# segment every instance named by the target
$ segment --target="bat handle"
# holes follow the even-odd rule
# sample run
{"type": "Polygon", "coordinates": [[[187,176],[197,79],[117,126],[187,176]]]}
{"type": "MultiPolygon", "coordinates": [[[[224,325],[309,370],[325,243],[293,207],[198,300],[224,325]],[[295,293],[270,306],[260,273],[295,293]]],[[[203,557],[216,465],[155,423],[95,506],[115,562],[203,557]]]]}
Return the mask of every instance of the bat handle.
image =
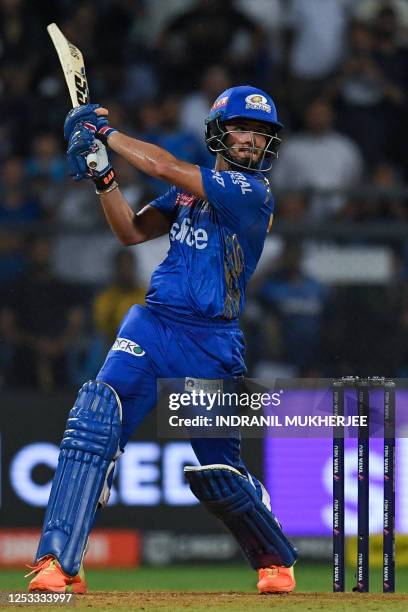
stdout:
{"type": "Polygon", "coordinates": [[[90,169],[95,169],[97,166],[97,154],[95,153],[89,153],[86,158],[87,164],[90,169]]]}

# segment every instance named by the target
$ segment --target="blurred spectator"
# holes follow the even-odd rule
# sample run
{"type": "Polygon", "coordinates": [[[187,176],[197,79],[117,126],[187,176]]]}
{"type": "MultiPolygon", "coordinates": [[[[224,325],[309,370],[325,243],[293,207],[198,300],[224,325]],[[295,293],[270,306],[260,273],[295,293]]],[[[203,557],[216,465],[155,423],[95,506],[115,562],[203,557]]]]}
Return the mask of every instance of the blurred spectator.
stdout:
{"type": "Polygon", "coordinates": [[[408,3],[404,0],[359,0],[353,7],[353,14],[356,19],[365,23],[370,24],[381,9],[385,7],[390,7],[395,11],[399,25],[402,29],[401,34],[401,38],[407,40],[408,26],[408,3]]]}
{"type": "Polygon", "coordinates": [[[357,222],[366,221],[390,220],[405,222],[408,220],[408,210],[406,196],[403,198],[403,185],[400,178],[394,168],[390,164],[382,163],[377,166],[369,178],[369,183],[364,191],[360,196],[349,199],[339,212],[339,218],[357,222]]]}
{"type": "Polygon", "coordinates": [[[58,140],[54,134],[50,132],[43,132],[33,138],[32,145],[31,154],[27,161],[27,169],[28,175],[34,179],[40,184],[49,182],[58,182],[65,178],[67,174],[65,156],[62,155],[58,140]]]}
{"type": "MultiPolygon", "coordinates": [[[[128,55],[130,50],[130,38],[132,30],[136,24],[140,25],[143,19],[145,0],[115,0],[115,2],[104,2],[101,10],[98,14],[97,31],[98,57],[102,62],[117,63],[124,63],[130,59],[128,55]],[[111,62],[114,57],[116,62],[111,62]]],[[[136,51],[140,52],[143,48],[141,44],[141,35],[136,43],[136,51]]]]}
{"type": "MultiPolygon", "coordinates": [[[[408,137],[408,99],[406,93],[408,85],[408,49],[399,45],[399,34],[400,28],[396,12],[390,7],[385,6],[378,13],[374,22],[375,44],[374,56],[383,79],[384,99],[384,108],[383,119],[388,129],[387,135],[389,144],[386,150],[386,156],[395,161],[400,161],[405,158],[408,153],[407,141],[408,137]]],[[[402,162],[401,166],[406,171],[406,164],[402,162]]]]}
{"type": "Polygon", "coordinates": [[[0,325],[2,336],[9,348],[10,359],[6,373],[6,383],[10,385],[38,387],[45,390],[64,385],[67,379],[66,365],[67,355],[78,339],[81,329],[83,315],[79,297],[74,287],[62,282],[53,276],[51,269],[51,245],[49,239],[35,235],[28,247],[28,271],[22,279],[9,285],[5,292],[0,314],[0,325]]]}
{"type": "Polygon", "coordinates": [[[10,229],[0,228],[0,287],[10,282],[19,278],[24,272],[26,265],[26,260],[24,254],[24,237],[19,231],[11,231],[10,229]]]}
{"type": "Polygon", "coordinates": [[[338,120],[339,126],[359,144],[366,160],[373,165],[395,156],[397,140],[401,140],[405,147],[405,132],[402,128],[402,119],[406,113],[405,108],[406,100],[404,92],[407,83],[408,65],[407,51],[397,46],[395,17],[390,8],[379,13],[373,29],[366,25],[357,22],[352,25],[350,33],[350,48],[347,59],[340,73],[329,87],[331,98],[335,97],[339,113],[338,120]]]}
{"type": "Polygon", "coordinates": [[[238,8],[257,23],[259,27],[265,31],[265,44],[268,50],[267,54],[269,59],[273,61],[276,59],[282,60],[282,33],[285,23],[285,14],[287,11],[287,4],[286,0],[253,0],[249,2],[246,0],[237,0],[236,5],[238,8]]]}
{"type": "Polygon", "coordinates": [[[371,164],[384,157],[386,141],[385,137],[383,103],[384,98],[382,77],[375,63],[373,55],[374,45],[374,39],[371,29],[367,26],[357,22],[352,25],[350,32],[350,43],[348,57],[339,74],[330,84],[328,88],[328,94],[335,101],[338,111],[338,122],[344,132],[350,135],[360,146],[366,160],[371,164]]]}
{"type": "Polygon", "coordinates": [[[181,127],[194,134],[200,142],[204,142],[205,120],[214,101],[220,93],[231,86],[231,80],[229,74],[222,65],[214,65],[205,70],[202,76],[199,89],[185,96],[182,102],[180,117],[181,127]]]}
{"type": "MultiPolygon", "coordinates": [[[[149,114],[144,113],[144,120],[154,121],[147,126],[148,131],[141,134],[141,138],[158,145],[171,153],[178,158],[188,162],[200,165],[209,166],[213,165],[213,158],[206,148],[204,142],[198,140],[194,134],[182,128],[180,123],[181,101],[179,97],[174,94],[168,94],[162,99],[156,115],[149,114]],[[155,124],[154,120],[161,122],[155,124]]],[[[161,180],[150,177],[146,177],[147,184],[157,196],[168,190],[168,185],[161,180]]]]}
{"type": "Polygon", "coordinates": [[[30,231],[30,226],[39,222],[44,215],[39,202],[30,192],[28,188],[28,180],[23,161],[17,157],[11,157],[1,166],[0,189],[0,284],[2,285],[20,277],[25,268],[25,257],[23,252],[24,240],[24,232],[30,231]]]}
{"type": "MultiPolygon", "coordinates": [[[[362,159],[358,148],[355,143],[345,136],[334,130],[333,125],[334,119],[332,107],[324,100],[316,100],[306,108],[304,131],[291,136],[283,143],[279,156],[279,160],[274,166],[272,172],[272,186],[281,190],[290,189],[309,189],[313,191],[336,190],[346,189],[356,184],[362,175],[362,159]]],[[[344,196],[337,194],[321,194],[317,193],[312,196],[311,215],[317,219],[329,216],[338,210],[344,202],[344,196]]]]}
{"type": "Polygon", "coordinates": [[[0,195],[0,225],[4,225],[13,226],[34,223],[42,218],[42,212],[39,202],[30,194],[28,179],[23,162],[19,157],[12,157],[5,162],[1,170],[0,195]]]}
{"type": "Polygon", "coordinates": [[[297,192],[288,192],[277,201],[277,214],[280,220],[284,221],[293,225],[302,223],[307,216],[307,211],[306,198],[301,194],[297,192]]]}
{"type": "Polygon", "coordinates": [[[286,56],[285,61],[290,79],[289,84],[290,102],[294,110],[298,112],[313,98],[319,95],[324,80],[331,76],[342,60],[345,50],[345,34],[350,10],[353,0],[290,0],[287,14],[286,56]]]}
{"type": "Polygon", "coordinates": [[[400,45],[398,33],[399,31],[399,25],[396,12],[389,6],[381,8],[375,18],[373,24],[375,47],[375,57],[384,76],[388,81],[386,94],[397,104],[401,104],[404,99],[405,93],[404,89],[408,79],[407,75],[408,53],[406,47],[400,45]]]}
{"type": "Polygon", "coordinates": [[[22,155],[26,154],[29,149],[29,139],[27,135],[32,133],[35,118],[33,115],[32,110],[35,105],[35,99],[32,94],[32,84],[33,74],[32,67],[27,63],[19,63],[15,61],[3,62],[0,66],[0,88],[3,93],[0,99],[0,115],[12,131],[11,144],[13,152],[22,155]],[[8,95],[3,95],[6,91],[8,95]]]}
{"type": "Polygon", "coordinates": [[[94,303],[94,320],[96,329],[107,347],[115,340],[120,322],[130,307],[135,304],[143,304],[146,292],[146,288],[141,286],[138,277],[135,255],[130,249],[121,249],[114,254],[112,261],[112,277],[110,282],[105,289],[96,296],[94,303]]]}
{"type": "Polygon", "coordinates": [[[361,376],[371,376],[373,372],[379,372],[385,376],[395,376],[398,357],[396,351],[400,329],[398,325],[398,302],[390,299],[390,294],[388,286],[374,285],[361,285],[337,286],[327,309],[328,319],[325,328],[325,346],[324,353],[325,363],[332,363],[332,369],[342,376],[349,375],[349,371],[356,371],[361,376]]]}
{"type": "Polygon", "coordinates": [[[209,66],[217,63],[221,57],[224,64],[234,73],[238,73],[242,81],[256,78],[257,64],[262,46],[263,32],[252,20],[236,8],[233,0],[197,0],[191,9],[184,12],[168,23],[158,40],[162,85],[163,89],[170,90],[190,89],[197,84],[203,71],[209,66]]]}
{"type": "Polygon", "coordinates": [[[35,11],[30,10],[29,2],[22,0],[0,0],[0,60],[26,61],[29,57],[31,62],[38,61],[38,57],[33,52],[40,27],[35,11]]]}
{"type": "Polygon", "coordinates": [[[160,105],[160,133],[158,137],[158,144],[178,158],[195,163],[202,163],[205,157],[205,151],[204,144],[200,144],[195,135],[188,131],[182,129],[180,122],[180,113],[181,101],[180,97],[173,94],[165,96],[160,105]]]}
{"type": "Polygon", "coordinates": [[[158,102],[153,100],[142,104],[138,107],[137,122],[137,137],[154,143],[158,140],[160,132],[160,124],[161,120],[160,113],[160,107],[158,102]]]}
{"type": "Polygon", "coordinates": [[[299,372],[318,364],[320,360],[320,346],[324,311],[328,296],[327,288],[319,282],[306,276],[301,270],[302,254],[301,246],[290,241],[286,246],[276,268],[264,273],[257,294],[266,314],[273,313],[277,316],[280,328],[281,344],[281,360],[297,367],[299,372]]]}
{"type": "Polygon", "coordinates": [[[120,100],[130,107],[143,101],[150,100],[159,95],[159,86],[156,65],[156,51],[153,45],[152,24],[149,18],[149,11],[152,0],[119,0],[118,3],[108,3],[107,12],[100,21],[104,21],[101,27],[106,29],[106,37],[101,37],[101,41],[109,40],[110,42],[105,50],[106,60],[111,62],[111,58],[117,56],[117,41],[122,40],[120,52],[124,66],[124,79],[123,88],[120,94],[120,100]],[[111,29],[110,14],[113,18],[113,23],[117,22],[118,34],[112,36],[111,29]],[[119,8],[121,24],[115,12],[119,8]]]}

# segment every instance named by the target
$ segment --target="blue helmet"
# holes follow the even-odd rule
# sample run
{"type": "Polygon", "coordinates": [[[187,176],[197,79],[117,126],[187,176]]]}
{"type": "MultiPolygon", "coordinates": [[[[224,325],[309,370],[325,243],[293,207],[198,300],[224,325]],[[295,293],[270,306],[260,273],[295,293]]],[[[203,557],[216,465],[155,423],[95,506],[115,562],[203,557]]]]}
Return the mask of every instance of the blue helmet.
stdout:
{"type": "MultiPolygon", "coordinates": [[[[219,154],[231,164],[247,170],[268,171],[271,166],[271,162],[266,168],[264,162],[267,157],[272,161],[277,155],[277,151],[281,141],[277,134],[284,126],[278,121],[276,107],[271,97],[260,89],[250,86],[237,86],[226,90],[217,97],[205,121],[206,127],[205,138],[208,150],[213,154],[219,154]],[[225,123],[238,119],[252,120],[264,123],[269,129],[267,135],[267,144],[262,150],[262,154],[256,165],[252,167],[251,155],[246,165],[238,163],[231,158],[230,148],[225,143],[226,137],[235,130],[224,130],[225,123]]],[[[257,149],[253,143],[253,150],[257,149]]],[[[254,129],[250,132],[257,133],[254,129]]]]}

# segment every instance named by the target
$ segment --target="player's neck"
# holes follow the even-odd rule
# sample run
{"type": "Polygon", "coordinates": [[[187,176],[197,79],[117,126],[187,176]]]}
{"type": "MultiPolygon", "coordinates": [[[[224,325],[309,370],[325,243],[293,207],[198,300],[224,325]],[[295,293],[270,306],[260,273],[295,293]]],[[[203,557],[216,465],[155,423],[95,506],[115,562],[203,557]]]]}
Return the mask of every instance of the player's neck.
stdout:
{"type": "Polygon", "coordinates": [[[222,171],[229,170],[231,169],[231,165],[224,159],[219,155],[217,155],[216,160],[216,162],[214,168],[217,171],[222,171]]]}

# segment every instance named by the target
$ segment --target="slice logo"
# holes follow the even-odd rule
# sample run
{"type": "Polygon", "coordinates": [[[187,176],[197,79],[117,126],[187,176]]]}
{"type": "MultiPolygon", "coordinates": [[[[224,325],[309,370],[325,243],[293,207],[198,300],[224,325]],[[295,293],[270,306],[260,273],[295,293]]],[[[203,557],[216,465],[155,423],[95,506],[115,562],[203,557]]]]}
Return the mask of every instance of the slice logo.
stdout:
{"type": "Polygon", "coordinates": [[[139,357],[145,355],[145,351],[136,343],[128,339],[118,337],[115,341],[111,349],[111,350],[115,351],[120,350],[118,351],[123,351],[129,353],[134,356],[139,357]]]}
{"type": "Polygon", "coordinates": [[[169,233],[170,239],[172,242],[177,241],[190,247],[194,247],[199,250],[205,249],[208,244],[208,235],[205,229],[201,228],[195,228],[191,225],[191,221],[189,218],[185,218],[181,223],[174,222],[169,233]]]}

